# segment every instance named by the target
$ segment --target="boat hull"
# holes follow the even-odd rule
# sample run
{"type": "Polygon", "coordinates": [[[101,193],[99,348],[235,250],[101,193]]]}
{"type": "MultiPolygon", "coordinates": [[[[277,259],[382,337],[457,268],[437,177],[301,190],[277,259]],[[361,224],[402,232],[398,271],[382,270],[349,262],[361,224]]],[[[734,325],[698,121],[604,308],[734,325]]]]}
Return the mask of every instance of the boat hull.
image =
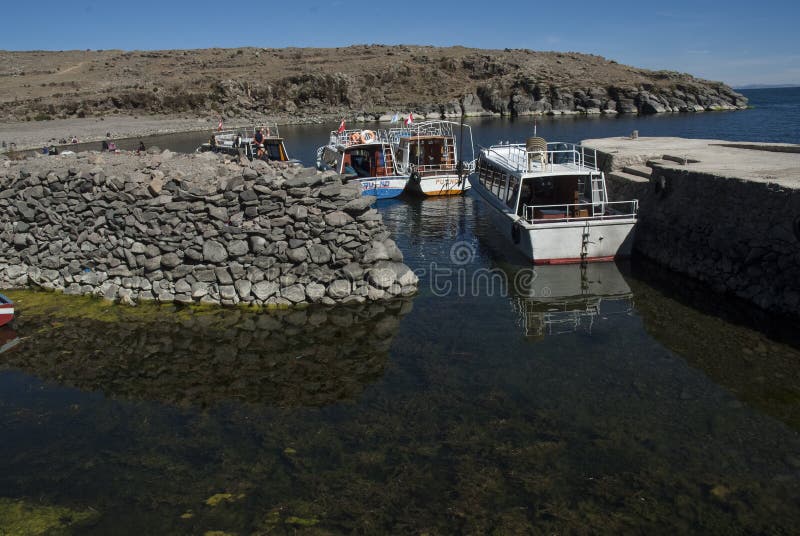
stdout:
{"type": "Polygon", "coordinates": [[[471,179],[473,187],[490,208],[490,219],[505,237],[532,263],[541,265],[556,264],[569,264],[587,262],[608,262],[618,258],[630,256],[634,237],[635,218],[615,219],[595,219],[575,220],[567,222],[529,224],[521,220],[502,204],[476,180],[471,179]]]}
{"type": "Polygon", "coordinates": [[[0,326],[6,325],[12,322],[14,318],[14,305],[12,301],[0,293],[0,326]]]}
{"type": "Polygon", "coordinates": [[[388,177],[352,179],[362,184],[362,195],[370,195],[374,196],[378,199],[388,199],[397,197],[402,194],[405,189],[408,182],[408,177],[398,176],[392,176],[388,177]]]}
{"type": "Polygon", "coordinates": [[[427,196],[436,196],[459,195],[471,187],[469,181],[465,179],[460,181],[458,175],[439,175],[435,176],[422,177],[418,180],[409,180],[407,188],[410,192],[427,196]]]}

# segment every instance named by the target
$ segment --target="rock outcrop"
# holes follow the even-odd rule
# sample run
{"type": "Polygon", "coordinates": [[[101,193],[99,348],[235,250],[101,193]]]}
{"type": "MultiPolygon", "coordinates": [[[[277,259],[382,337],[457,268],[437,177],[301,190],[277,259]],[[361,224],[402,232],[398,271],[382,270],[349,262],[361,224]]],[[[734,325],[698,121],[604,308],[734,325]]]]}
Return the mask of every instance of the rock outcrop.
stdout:
{"type": "Polygon", "coordinates": [[[360,120],[390,120],[394,113],[412,111],[420,118],[490,115],[655,113],[737,109],[747,106],[747,99],[722,83],[698,79],[688,74],[633,68],[595,55],[561,52],[372,45],[330,49],[266,49],[254,48],[143,52],[99,51],[42,52],[36,54],[0,51],[0,116],[10,120],[100,116],[111,113],[152,114],[174,113],[255,118],[266,110],[273,118],[313,119],[348,116],[360,120]],[[38,88],[34,97],[29,87],[38,88]]]}
{"type": "Polygon", "coordinates": [[[18,162],[6,161],[0,169],[0,287],[36,286],[69,294],[90,294],[125,303],[141,300],[232,305],[242,303],[268,307],[310,303],[340,303],[374,301],[415,293],[418,278],[402,261],[402,255],[372,204],[374,197],[362,197],[358,183],[344,184],[338,175],[281,163],[240,162],[212,153],[189,155],[153,151],[149,155],[84,153],[72,156],[34,158],[18,162]]]}

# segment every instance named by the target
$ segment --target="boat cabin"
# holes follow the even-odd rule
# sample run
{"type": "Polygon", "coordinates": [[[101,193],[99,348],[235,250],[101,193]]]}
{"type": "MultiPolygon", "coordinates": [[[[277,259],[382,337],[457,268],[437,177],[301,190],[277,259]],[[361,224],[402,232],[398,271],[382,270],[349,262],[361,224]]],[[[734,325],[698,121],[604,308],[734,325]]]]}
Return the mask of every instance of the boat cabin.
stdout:
{"type": "Polygon", "coordinates": [[[371,131],[345,131],[341,133],[333,132],[331,141],[328,145],[320,149],[318,156],[318,166],[324,169],[332,169],[348,178],[367,178],[395,176],[393,152],[391,146],[388,142],[384,133],[375,133],[371,131]]]}
{"type": "Polygon", "coordinates": [[[280,135],[276,124],[246,127],[225,130],[212,133],[208,143],[203,144],[198,150],[220,152],[233,155],[240,154],[250,159],[260,159],[285,162],[290,161],[285,146],[284,140],[280,135]]]}
{"type": "Polygon", "coordinates": [[[540,149],[525,145],[500,145],[484,150],[477,166],[478,180],[507,210],[531,224],[561,222],[584,219],[606,219],[616,217],[630,217],[637,209],[637,201],[609,202],[603,173],[596,166],[596,155],[587,153],[582,147],[564,143],[544,144],[540,149]]]}
{"type": "MultiPolygon", "coordinates": [[[[468,146],[472,148],[471,137],[471,130],[469,126],[447,121],[426,121],[408,127],[393,129],[388,132],[394,147],[399,168],[405,172],[410,173],[416,172],[422,177],[437,175],[444,173],[457,173],[459,157],[457,150],[457,144],[455,128],[464,128],[463,134],[469,136],[468,146]]],[[[470,152],[470,161],[474,160],[474,155],[470,152]]]]}
{"type": "Polygon", "coordinates": [[[443,171],[456,171],[457,161],[455,150],[455,141],[452,137],[440,136],[409,136],[400,138],[397,153],[398,161],[413,171],[419,172],[421,176],[433,174],[443,171]]]}

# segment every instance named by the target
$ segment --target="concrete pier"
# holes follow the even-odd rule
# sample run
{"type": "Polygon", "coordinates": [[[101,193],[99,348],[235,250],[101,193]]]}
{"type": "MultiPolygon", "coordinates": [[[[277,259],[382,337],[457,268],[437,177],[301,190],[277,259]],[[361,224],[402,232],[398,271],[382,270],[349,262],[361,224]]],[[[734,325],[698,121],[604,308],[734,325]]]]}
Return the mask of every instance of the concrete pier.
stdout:
{"type": "Polygon", "coordinates": [[[607,138],[584,140],[582,145],[598,151],[598,162],[606,174],[610,197],[614,200],[636,198],[640,199],[640,220],[636,232],[635,251],[676,271],[709,283],[710,288],[743,298],[767,310],[800,317],[800,145],[675,138],[607,138]]]}

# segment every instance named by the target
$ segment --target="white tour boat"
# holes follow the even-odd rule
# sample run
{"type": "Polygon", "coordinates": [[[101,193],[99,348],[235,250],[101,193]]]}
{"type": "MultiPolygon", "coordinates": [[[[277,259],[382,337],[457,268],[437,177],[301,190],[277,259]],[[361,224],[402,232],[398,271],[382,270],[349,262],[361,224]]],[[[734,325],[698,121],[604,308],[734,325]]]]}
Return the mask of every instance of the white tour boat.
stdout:
{"type": "Polygon", "coordinates": [[[638,200],[609,201],[603,172],[597,167],[596,152],[571,143],[547,143],[541,138],[530,138],[526,144],[500,144],[481,150],[475,173],[469,177],[473,187],[490,207],[490,214],[498,227],[528,259],[537,264],[560,264],[607,261],[630,254],[638,211],[638,200]]]}
{"type": "Polygon", "coordinates": [[[358,130],[340,130],[331,131],[329,143],[317,150],[317,167],[321,170],[334,170],[345,177],[345,181],[358,181],[361,185],[363,195],[372,195],[379,199],[386,199],[399,196],[405,188],[408,181],[408,175],[398,173],[395,167],[394,151],[386,131],[358,130]]]}
{"type": "Polygon", "coordinates": [[[396,156],[396,168],[400,173],[409,175],[408,190],[429,196],[452,195],[461,193],[470,187],[467,177],[474,169],[474,156],[471,129],[467,124],[438,120],[416,123],[400,128],[390,129],[389,134],[396,156]],[[458,151],[456,133],[460,136],[461,152],[468,148],[469,154],[465,155],[458,151]],[[468,160],[464,161],[466,155],[468,160]]]}
{"type": "Polygon", "coordinates": [[[281,138],[277,124],[236,128],[212,132],[208,142],[198,147],[197,152],[205,152],[209,151],[218,152],[234,155],[242,154],[250,159],[259,159],[286,162],[294,161],[289,158],[285,145],[284,138],[281,138]]]}

